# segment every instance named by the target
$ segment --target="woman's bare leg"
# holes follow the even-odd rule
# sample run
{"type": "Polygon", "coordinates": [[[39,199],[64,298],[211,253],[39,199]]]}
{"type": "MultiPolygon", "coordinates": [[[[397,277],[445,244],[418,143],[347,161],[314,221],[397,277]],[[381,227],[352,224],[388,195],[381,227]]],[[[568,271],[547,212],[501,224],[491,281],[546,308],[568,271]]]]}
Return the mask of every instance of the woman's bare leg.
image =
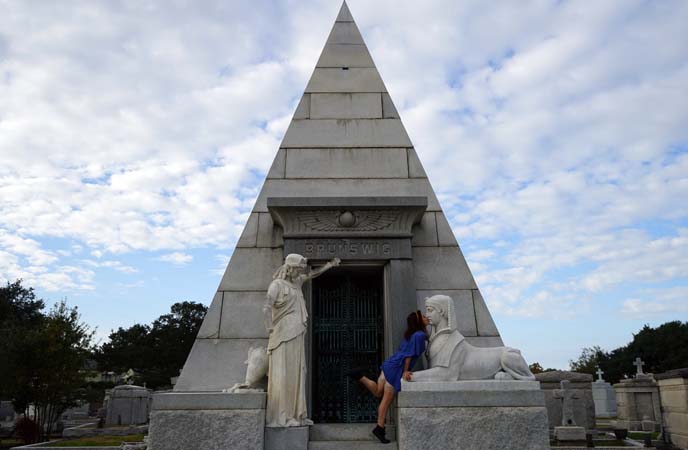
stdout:
{"type": "Polygon", "coordinates": [[[387,412],[394,398],[395,393],[394,388],[390,385],[385,385],[384,388],[384,393],[381,401],[378,408],[378,417],[377,422],[378,426],[383,427],[385,426],[385,421],[387,412]]]}
{"type": "Polygon", "coordinates": [[[379,398],[382,396],[384,387],[386,382],[383,376],[379,377],[377,382],[376,382],[364,376],[358,381],[362,384],[377,398],[379,398]]]}

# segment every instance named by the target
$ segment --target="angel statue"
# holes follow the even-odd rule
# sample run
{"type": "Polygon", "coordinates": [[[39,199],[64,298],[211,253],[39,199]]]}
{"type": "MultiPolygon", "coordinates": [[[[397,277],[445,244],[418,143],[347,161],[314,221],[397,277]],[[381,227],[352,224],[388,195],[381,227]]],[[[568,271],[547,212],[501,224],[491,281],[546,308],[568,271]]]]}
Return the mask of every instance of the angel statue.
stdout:
{"type": "Polygon", "coordinates": [[[307,259],[299,254],[288,254],[284,263],[276,272],[268,289],[266,303],[264,310],[269,337],[267,351],[269,360],[268,373],[268,387],[266,413],[266,427],[286,427],[312,425],[313,423],[307,416],[306,389],[306,371],[305,335],[308,315],[302,289],[303,284],[330,269],[339,265],[341,261],[337,257],[316,270],[307,272],[307,259]]]}

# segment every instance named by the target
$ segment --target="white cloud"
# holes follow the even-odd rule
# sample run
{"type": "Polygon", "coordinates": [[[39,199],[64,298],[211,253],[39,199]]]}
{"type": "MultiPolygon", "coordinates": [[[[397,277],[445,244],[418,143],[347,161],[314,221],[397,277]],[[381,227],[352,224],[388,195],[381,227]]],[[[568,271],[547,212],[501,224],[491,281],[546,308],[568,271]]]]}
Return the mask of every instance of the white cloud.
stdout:
{"type": "MultiPolygon", "coordinates": [[[[686,279],[688,199],[688,106],[682,94],[688,84],[688,39],[683,39],[688,13],[686,2],[567,2],[498,3],[487,9],[481,1],[369,2],[350,0],[352,10],[490,306],[499,313],[529,316],[545,314],[552,304],[575,307],[627,284],[639,284],[634,302],[654,301],[644,288],[686,279]]],[[[135,272],[112,254],[161,251],[165,262],[189,264],[194,247],[212,247],[225,254],[234,245],[327,34],[338,4],[315,2],[199,5],[76,3],[56,9],[47,4],[3,3],[0,9],[0,95],[0,276],[9,279],[21,276],[38,286],[54,289],[89,288],[97,284],[91,268],[135,272]],[[54,238],[72,241],[72,254],[85,252],[99,261],[76,263],[44,242],[54,238]]],[[[227,265],[223,255],[218,274],[227,265]]]]}
{"type": "Polygon", "coordinates": [[[688,313],[688,287],[683,286],[665,289],[654,289],[643,292],[645,298],[633,298],[624,301],[621,313],[629,318],[638,319],[650,319],[657,316],[674,317],[678,314],[683,314],[688,313]]]}
{"type": "Polygon", "coordinates": [[[179,252],[172,252],[174,253],[164,254],[157,258],[158,260],[171,263],[175,265],[184,265],[189,263],[193,260],[193,256],[191,255],[179,252]]]}

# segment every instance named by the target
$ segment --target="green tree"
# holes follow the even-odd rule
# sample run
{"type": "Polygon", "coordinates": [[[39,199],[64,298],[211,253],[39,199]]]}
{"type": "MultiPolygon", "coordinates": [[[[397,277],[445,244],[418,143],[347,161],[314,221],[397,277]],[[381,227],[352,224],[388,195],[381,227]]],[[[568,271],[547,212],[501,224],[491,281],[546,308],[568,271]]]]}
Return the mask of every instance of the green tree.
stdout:
{"type": "Polygon", "coordinates": [[[558,369],[550,368],[544,369],[539,362],[535,362],[529,365],[530,372],[531,371],[534,375],[535,374],[546,372],[556,371],[558,369]]]}
{"type": "Polygon", "coordinates": [[[0,374],[0,384],[3,396],[10,397],[16,410],[32,418],[40,427],[42,440],[48,437],[61,413],[66,409],[76,405],[81,396],[84,379],[83,367],[92,350],[93,332],[80,319],[77,308],[69,308],[65,301],[58,303],[46,314],[42,312],[44,301],[35,299],[32,289],[22,287],[20,280],[0,290],[0,294],[6,315],[0,325],[0,336],[2,340],[0,355],[4,367],[0,374]]]}
{"type": "Polygon", "coordinates": [[[583,373],[594,375],[599,365],[608,359],[608,354],[599,346],[595,346],[583,349],[581,354],[577,360],[569,360],[570,370],[583,373]]]}
{"type": "Polygon", "coordinates": [[[650,373],[659,373],[677,368],[688,367],[688,322],[672,321],[663,324],[655,328],[645,325],[638,333],[633,335],[632,341],[607,353],[598,346],[584,349],[578,359],[570,362],[571,370],[587,373],[594,374],[598,365],[602,370],[606,381],[615,383],[626,377],[632,377],[636,372],[636,368],[633,364],[634,358],[639,357],[645,362],[644,371],[650,373]]]}
{"type": "Polygon", "coordinates": [[[186,301],[173,304],[170,313],[162,315],[150,325],[136,324],[128,328],[120,328],[110,334],[109,341],[103,344],[98,351],[96,357],[100,369],[122,373],[131,368],[138,374],[136,383],[145,384],[149,387],[156,388],[170,385],[170,377],[177,376],[189,353],[207,310],[204,304],[186,301]]]}

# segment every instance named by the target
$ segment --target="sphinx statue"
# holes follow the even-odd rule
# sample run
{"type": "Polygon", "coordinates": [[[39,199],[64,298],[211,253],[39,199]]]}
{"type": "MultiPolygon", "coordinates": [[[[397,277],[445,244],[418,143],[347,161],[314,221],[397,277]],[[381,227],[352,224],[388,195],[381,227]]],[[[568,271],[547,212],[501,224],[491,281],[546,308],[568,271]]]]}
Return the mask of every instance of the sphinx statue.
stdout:
{"type": "Polygon", "coordinates": [[[500,380],[535,380],[534,376],[529,369],[519,350],[508,347],[476,347],[467,342],[464,336],[457,330],[454,303],[451,297],[444,295],[436,295],[425,299],[426,313],[432,327],[426,352],[426,357],[429,364],[429,369],[413,372],[412,381],[436,381],[481,380],[493,379],[500,380]]]}

